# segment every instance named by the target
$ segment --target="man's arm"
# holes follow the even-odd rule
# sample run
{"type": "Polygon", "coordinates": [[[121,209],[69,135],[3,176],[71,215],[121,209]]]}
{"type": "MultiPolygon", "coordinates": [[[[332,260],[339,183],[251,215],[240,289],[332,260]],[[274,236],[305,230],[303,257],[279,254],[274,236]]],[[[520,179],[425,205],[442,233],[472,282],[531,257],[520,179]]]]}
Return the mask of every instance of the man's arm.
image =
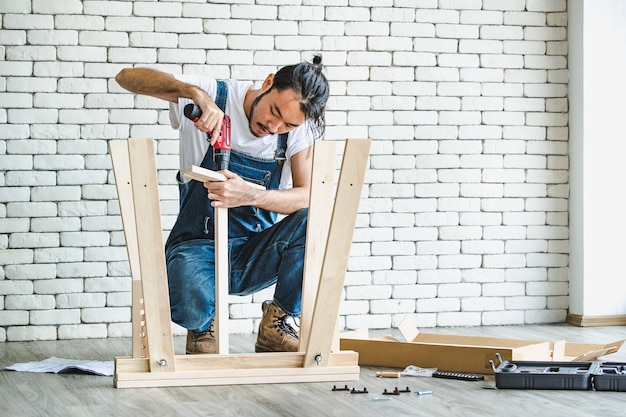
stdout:
{"type": "Polygon", "coordinates": [[[309,205],[309,197],[312,168],[312,147],[307,147],[291,157],[291,164],[293,187],[286,190],[259,190],[245,184],[242,178],[229,171],[219,171],[227,177],[227,181],[221,182],[208,182],[204,185],[208,190],[213,207],[221,207],[256,206],[263,209],[283,214],[290,214],[309,205]]]}
{"type": "Polygon", "coordinates": [[[205,95],[207,94],[198,87],[177,80],[173,75],[153,69],[145,68],[125,68],[116,75],[116,80],[121,87],[133,93],[147,95],[155,97],[171,102],[177,103],[179,98],[183,97],[191,99],[195,101],[193,97],[205,95]]]}
{"type": "MultiPolygon", "coordinates": [[[[171,74],[148,68],[125,68],[118,73],[115,78],[120,86],[129,91],[138,94],[147,95],[165,100],[174,103],[178,103],[179,98],[186,98],[190,99],[202,109],[202,116],[194,124],[198,129],[204,132],[208,132],[220,129],[224,114],[205,91],[198,87],[178,80],[171,74]]],[[[217,139],[217,134],[212,140],[212,145],[217,139]]]]}

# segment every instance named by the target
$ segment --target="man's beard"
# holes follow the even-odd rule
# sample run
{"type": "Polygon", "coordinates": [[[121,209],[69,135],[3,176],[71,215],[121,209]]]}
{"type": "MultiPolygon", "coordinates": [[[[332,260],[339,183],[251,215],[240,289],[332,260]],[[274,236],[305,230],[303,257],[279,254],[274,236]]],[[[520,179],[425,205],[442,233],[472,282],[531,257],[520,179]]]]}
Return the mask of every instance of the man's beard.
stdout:
{"type": "MultiPolygon", "coordinates": [[[[261,135],[257,133],[253,130],[253,121],[256,108],[258,104],[262,97],[269,93],[271,90],[271,88],[264,92],[257,97],[255,99],[251,105],[250,112],[248,116],[249,122],[248,126],[251,133],[253,135],[256,137],[261,137],[266,135],[261,135]]],[[[263,129],[269,132],[269,129],[266,128],[268,127],[262,126],[263,129]]],[[[267,134],[271,134],[271,131],[270,133],[267,134]]]]}

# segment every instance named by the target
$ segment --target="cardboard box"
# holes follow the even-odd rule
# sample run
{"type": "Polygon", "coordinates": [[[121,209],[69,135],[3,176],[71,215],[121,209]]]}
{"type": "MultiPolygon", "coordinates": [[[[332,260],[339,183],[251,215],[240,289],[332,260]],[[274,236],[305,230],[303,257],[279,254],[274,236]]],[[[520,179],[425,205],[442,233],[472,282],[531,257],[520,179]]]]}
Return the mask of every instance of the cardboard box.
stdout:
{"type": "Polygon", "coordinates": [[[590,361],[604,355],[616,352],[621,348],[624,340],[606,344],[574,343],[563,341],[552,342],[488,337],[420,333],[410,319],[406,319],[398,326],[406,341],[401,341],[389,336],[371,339],[367,335],[359,331],[342,334],[340,338],[340,350],[352,350],[359,353],[359,365],[401,368],[411,365],[442,370],[486,374],[494,374],[489,361],[493,360],[498,365],[496,353],[504,360],[561,361],[590,361]]]}

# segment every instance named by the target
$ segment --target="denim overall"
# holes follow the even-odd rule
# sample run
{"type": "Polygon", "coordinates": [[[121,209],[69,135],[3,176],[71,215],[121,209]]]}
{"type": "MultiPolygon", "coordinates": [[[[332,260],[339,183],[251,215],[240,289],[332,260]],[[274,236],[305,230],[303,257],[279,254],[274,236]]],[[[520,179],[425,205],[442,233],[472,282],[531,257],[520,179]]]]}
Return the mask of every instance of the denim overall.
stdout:
{"type": "MultiPolygon", "coordinates": [[[[307,209],[302,209],[286,217],[276,224],[278,214],[250,206],[244,206],[229,209],[229,238],[228,246],[230,262],[229,294],[249,295],[276,283],[274,302],[287,314],[296,316],[300,314],[307,214],[307,209]]],[[[208,328],[215,314],[215,266],[214,211],[207,196],[208,191],[201,182],[195,181],[184,183],[179,182],[180,211],[166,244],[166,258],[172,321],[190,330],[203,331],[208,328]]],[[[278,140],[277,155],[276,159],[263,159],[232,151],[230,157],[229,170],[249,181],[264,185],[268,189],[277,189],[279,185],[286,146],[287,134],[281,134],[278,140]]],[[[218,90],[215,102],[225,112],[227,85],[218,80],[218,90]]],[[[213,149],[209,147],[200,166],[214,170],[213,149]]]]}

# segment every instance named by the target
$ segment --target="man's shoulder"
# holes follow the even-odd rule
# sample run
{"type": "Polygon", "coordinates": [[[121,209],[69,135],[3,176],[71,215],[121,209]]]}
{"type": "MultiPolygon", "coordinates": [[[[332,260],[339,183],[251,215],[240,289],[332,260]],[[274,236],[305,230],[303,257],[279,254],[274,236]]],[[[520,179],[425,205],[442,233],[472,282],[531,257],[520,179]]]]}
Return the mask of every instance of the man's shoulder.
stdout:
{"type": "Polygon", "coordinates": [[[244,81],[233,79],[217,79],[220,81],[225,82],[229,89],[229,94],[233,94],[239,96],[243,95],[252,86],[252,82],[248,81],[244,81]]]}

